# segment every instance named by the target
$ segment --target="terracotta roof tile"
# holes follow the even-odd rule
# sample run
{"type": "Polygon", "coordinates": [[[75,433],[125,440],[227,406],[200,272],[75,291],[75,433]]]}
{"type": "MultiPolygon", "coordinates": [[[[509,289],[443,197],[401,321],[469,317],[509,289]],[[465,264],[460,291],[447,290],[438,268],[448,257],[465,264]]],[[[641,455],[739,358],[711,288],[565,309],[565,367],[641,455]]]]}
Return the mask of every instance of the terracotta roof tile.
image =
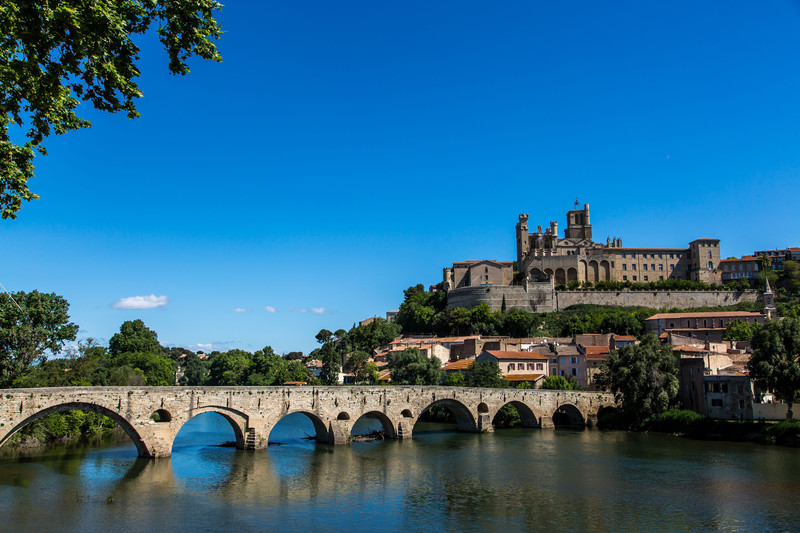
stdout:
{"type": "Polygon", "coordinates": [[[670,319],[693,318],[725,318],[748,317],[764,317],[761,313],[756,312],[736,311],[730,311],[726,312],[701,312],[679,313],[660,313],[647,318],[646,320],[670,319]]]}
{"type": "Polygon", "coordinates": [[[533,382],[538,380],[544,377],[544,374],[511,374],[509,375],[503,376],[503,379],[514,382],[528,381],[533,382]]]}
{"type": "Polygon", "coordinates": [[[509,351],[500,351],[488,350],[484,352],[490,354],[499,360],[529,360],[527,359],[536,360],[547,360],[550,358],[535,352],[509,351]]]}

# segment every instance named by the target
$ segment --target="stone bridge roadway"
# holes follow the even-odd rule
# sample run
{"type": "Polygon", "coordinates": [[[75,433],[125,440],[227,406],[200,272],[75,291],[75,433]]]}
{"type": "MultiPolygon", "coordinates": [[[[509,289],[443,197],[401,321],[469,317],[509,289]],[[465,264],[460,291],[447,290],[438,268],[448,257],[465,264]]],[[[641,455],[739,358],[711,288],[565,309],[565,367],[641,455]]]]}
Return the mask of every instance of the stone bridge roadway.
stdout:
{"type": "Polygon", "coordinates": [[[616,406],[611,393],[521,389],[492,389],[430,386],[328,387],[296,387],[94,387],[15,389],[0,390],[0,447],[20,428],[47,414],[74,409],[101,413],[111,418],[125,430],[135,444],[140,457],[165,457],[170,455],[174,438],[188,420],[202,413],[218,413],[229,421],[236,436],[236,444],[239,449],[258,449],[267,447],[270,430],[285,416],[298,412],[307,415],[315,425],[317,441],[332,444],[349,443],[351,428],[361,416],[369,414],[380,420],[388,437],[410,438],[415,424],[421,414],[434,405],[446,406],[455,416],[458,430],[468,432],[488,432],[493,430],[492,419],[503,406],[510,403],[516,407],[525,427],[548,428],[563,420],[572,425],[595,425],[600,410],[616,406]],[[152,420],[158,413],[159,423],[152,420]]]}

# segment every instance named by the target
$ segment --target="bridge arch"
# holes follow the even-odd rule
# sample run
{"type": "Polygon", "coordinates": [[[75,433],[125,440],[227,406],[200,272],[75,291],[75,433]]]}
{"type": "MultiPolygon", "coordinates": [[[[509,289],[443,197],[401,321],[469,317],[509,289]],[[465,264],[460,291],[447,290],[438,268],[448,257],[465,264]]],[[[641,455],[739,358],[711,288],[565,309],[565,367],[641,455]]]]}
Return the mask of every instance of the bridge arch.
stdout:
{"type": "Polygon", "coordinates": [[[520,401],[513,400],[505,403],[490,413],[493,426],[495,424],[495,420],[499,412],[507,405],[513,406],[519,414],[522,427],[531,428],[541,428],[541,415],[538,415],[530,406],[525,403],[520,401]]]}
{"type": "Polygon", "coordinates": [[[240,411],[226,407],[210,405],[192,409],[191,411],[183,414],[177,421],[175,430],[170,443],[169,449],[171,450],[175,439],[180,431],[187,422],[192,419],[203,414],[212,413],[218,414],[228,421],[231,426],[235,436],[236,446],[237,449],[244,449],[245,445],[245,435],[248,425],[248,416],[244,413],[240,411]]]}
{"type": "Polygon", "coordinates": [[[435,406],[441,406],[445,407],[452,413],[456,420],[456,427],[458,431],[473,432],[478,430],[477,422],[473,414],[469,408],[461,402],[455,399],[446,398],[433,401],[423,408],[414,421],[414,425],[418,422],[420,417],[431,408],[435,406]]]}
{"type": "MultiPolygon", "coordinates": [[[[293,414],[302,414],[312,421],[315,432],[316,441],[318,442],[331,444],[339,442],[347,437],[346,435],[338,435],[330,421],[325,420],[317,414],[309,410],[294,410],[283,413],[269,425],[268,437],[274,429],[276,425],[280,423],[283,419],[293,414]]],[[[339,422],[347,423],[350,420],[339,420],[339,422]]]]}
{"type": "Polygon", "coordinates": [[[111,419],[120,426],[131,439],[135,446],[139,457],[150,457],[153,455],[150,448],[136,429],[128,420],[117,413],[101,405],[87,402],[69,402],[47,407],[29,416],[20,422],[0,438],[0,447],[8,441],[8,439],[24,427],[37,420],[43,417],[54,413],[77,410],[88,412],[95,412],[104,415],[111,419]]]}
{"type": "Polygon", "coordinates": [[[555,427],[569,427],[586,426],[586,418],[582,412],[574,405],[570,403],[563,403],[554,412],[552,416],[552,420],[555,427]]]}
{"type": "Polygon", "coordinates": [[[373,411],[369,411],[362,414],[357,418],[349,428],[349,432],[351,435],[356,423],[362,418],[367,417],[371,417],[379,420],[386,436],[390,438],[397,438],[397,430],[391,419],[384,413],[380,411],[374,410],[373,411]]]}

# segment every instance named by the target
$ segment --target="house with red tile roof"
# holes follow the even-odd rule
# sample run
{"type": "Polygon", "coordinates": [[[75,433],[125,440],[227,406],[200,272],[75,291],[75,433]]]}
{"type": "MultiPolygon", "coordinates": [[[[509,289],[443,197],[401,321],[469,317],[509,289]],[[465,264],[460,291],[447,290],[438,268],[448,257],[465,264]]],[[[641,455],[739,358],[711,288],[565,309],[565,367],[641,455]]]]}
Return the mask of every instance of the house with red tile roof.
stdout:
{"type": "Polygon", "coordinates": [[[526,381],[534,387],[540,386],[540,382],[549,372],[550,357],[535,352],[490,350],[482,352],[475,360],[481,362],[491,361],[498,364],[503,378],[515,385],[526,381]]]}
{"type": "Polygon", "coordinates": [[[706,312],[674,313],[660,313],[645,319],[645,327],[648,332],[654,332],[658,335],[665,332],[696,338],[703,341],[721,342],[727,325],[736,320],[749,323],[763,323],[765,318],[762,313],[742,311],[710,311],[706,312]]]}

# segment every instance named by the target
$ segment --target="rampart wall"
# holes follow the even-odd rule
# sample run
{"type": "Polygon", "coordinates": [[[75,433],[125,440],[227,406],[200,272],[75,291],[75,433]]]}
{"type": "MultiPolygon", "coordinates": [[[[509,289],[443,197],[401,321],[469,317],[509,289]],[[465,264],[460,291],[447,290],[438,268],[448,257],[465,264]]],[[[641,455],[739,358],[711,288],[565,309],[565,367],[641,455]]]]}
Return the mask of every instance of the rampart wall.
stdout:
{"type": "Polygon", "coordinates": [[[613,306],[641,306],[655,308],[686,308],[731,306],[741,302],[755,302],[760,300],[760,292],[755,290],[739,291],[701,291],[681,290],[659,291],[607,290],[569,290],[555,291],[550,283],[529,283],[527,287],[521,286],[500,286],[488,285],[453,289],[448,292],[448,306],[471,309],[485,303],[493,310],[501,310],[504,298],[507,309],[518,308],[533,312],[550,312],[562,310],[577,304],[591,304],[613,306]]]}

